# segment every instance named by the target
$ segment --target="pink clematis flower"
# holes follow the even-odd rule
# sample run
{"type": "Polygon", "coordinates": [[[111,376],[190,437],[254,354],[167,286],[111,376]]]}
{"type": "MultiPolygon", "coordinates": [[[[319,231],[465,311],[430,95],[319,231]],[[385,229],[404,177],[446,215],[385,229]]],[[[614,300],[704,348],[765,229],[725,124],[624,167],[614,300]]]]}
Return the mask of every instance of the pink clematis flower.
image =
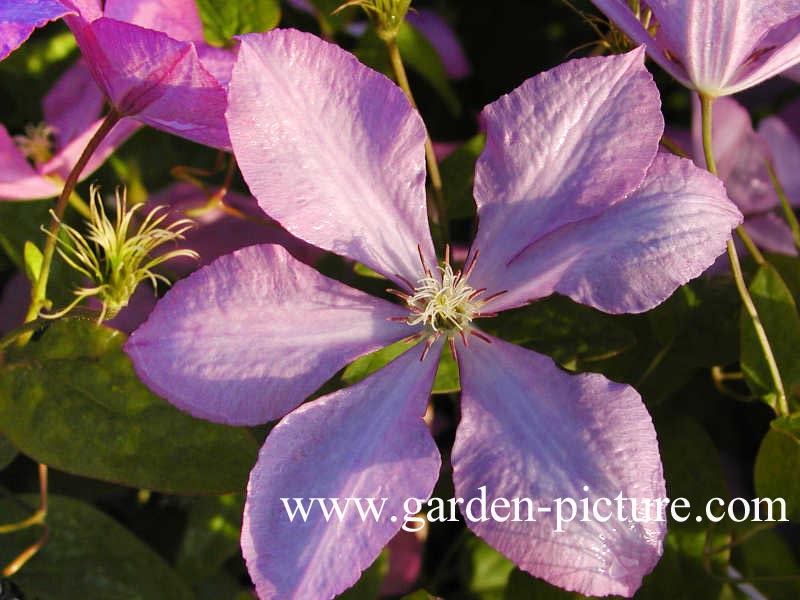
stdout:
{"type": "MultiPolygon", "coordinates": [[[[13,139],[4,127],[0,124],[0,200],[27,200],[52,197],[59,194],[65,180],[89,141],[94,135],[102,123],[103,94],[94,82],[83,61],[79,61],[64,73],[44,98],[43,105],[45,125],[30,130],[30,137],[13,139]],[[33,159],[33,166],[27,161],[33,159]]],[[[141,125],[134,120],[126,119],[116,124],[95,152],[82,172],[81,179],[87,177],[101,165],[111,153],[132,135],[141,125]]]]}
{"type": "MultiPolygon", "coordinates": [[[[230,143],[224,121],[225,89],[201,61],[194,40],[199,39],[197,9],[190,0],[175,2],[132,2],[128,0],[109,0],[102,11],[98,0],[62,0],[77,13],[64,18],[74,34],[92,75],[111,105],[123,116],[129,116],[151,126],[200,143],[223,149],[230,149],[230,143]]],[[[225,65],[213,59],[214,68],[222,76],[226,70],[225,65]]]]}
{"type": "Polygon", "coordinates": [[[591,0],[594,4],[637,44],[646,44],[649,56],[681,83],[709,97],[730,95],[753,86],[786,70],[800,62],[800,0],[785,0],[766,2],[759,0],[640,0],[640,16],[653,11],[647,27],[633,12],[627,0],[591,0]]]}
{"type": "Polygon", "coordinates": [[[0,3],[0,60],[4,59],[26,41],[35,29],[44,25],[49,22],[60,18],[69,13],[70,9],[57,0],[17,0],[0,3]]]}
{"type": "MultiPolygon", "coordinates": [[[[756,244],[767,251],[791,255],[797,254],[791,229],[782,216],[779,198],[770,177],[767,166],[771,161],[790,201],[800,205],[800,175],[800,141],[792,133],[783,119],[771,116],[761,123],[757,132],[753,128],[749,112],[732,98],[720,98],[716,102],[712,117],[712,141],[715,152],[719,178],[725,183],[729,197],[741,210],[745,218],[743,226],[756,244]]],[[[706,167],[703,151],[699,102],[695,101],[692,126],[692,153],[698,166],[706,167]]]]}
{"type": "MultiPolygon", "coordinates": [[[[550,508],[556,498],[661,498],[666,493],[653,424],[636,390],[594,374],[569,375],[549,358],[483,334],[473,320],[558,292],[610,312],[645,311],[662,301],[679,285],[700,274],[720,253],[742,214],[726,198],[720,181],[685,160],[657,153],[663,126],[657,90],[643,63],[642,49],[624,55],[572,61],[531,79],[484,110],[488,144],[477,165],[475,189],[480,225],[464,272],[437,263],[426,216],[424,124],[399,88],[340,48],[298,31],[281,30],[243,36],[230,85],[227,117],[235,154],[249,187],[263,209],[297,237],[364,264],[392,280],[405,304],[390,303],[323,276],[275,245],[253,246],[223,257],[176,284],[124,346],[144,383],[196,417],[248,426],[285,416],[268,436],[249,480],[241,546],[260,598],[331,598],[353,584],[400,528],[406,497],[428,498],[439,475],[440,455],[422,418],[445,339],[457,353],[462,389],[462,416],[452,454],[456,495],[464,499],[530,498],[534,507],[550,508]],[[310,394],[354,358],[410,336],[427,340],[358,383],[299,406],[310,394]],[[355,509],[327,522],[320,511],[290,523],[282,498],[384,498],[382,518],[362,520],[355,509]]],[[[632,594],[660,557],[666,525],[653,514],[642,522],[573,522],[561,532],[535,509],[537,521],[468,521],[468,527],[522,568],[556,585],[588,594],[632,594]]]]}

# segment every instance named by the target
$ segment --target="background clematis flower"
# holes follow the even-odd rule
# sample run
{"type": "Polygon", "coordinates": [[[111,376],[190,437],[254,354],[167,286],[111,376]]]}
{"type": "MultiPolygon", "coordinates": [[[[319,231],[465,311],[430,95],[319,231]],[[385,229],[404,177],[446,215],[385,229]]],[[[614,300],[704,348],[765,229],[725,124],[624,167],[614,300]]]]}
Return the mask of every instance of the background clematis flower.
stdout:
{"type": "MultiPolygon", "coordinates": [[[[791,229],[782,216],[779,198],[769,175],[768,166],[770,162],[774,165],[790,200],[800,204],[797,170],[800,166],[800,142],[792,135],[784,121],[777,117],[766,118],[755,132],[748,111],[732,98],[720,98],[716,102],[712,118],[712,141],[715,152],[719,178],[725,183],[729,197],[740,209],[745,216],[744,227],[757,246],[769,251],[790,255],[797,255],[791,229]]],[[[705,167],[699,100],[694,102],[692,128],[692,155],[699,166],[705,167]]]]}
{"type": "Polygon", "coordinates": [[[647,28],[635,14],[627,0],[592,0],[615,24],[637,44],[646,44],[649,56],[678,81],[708,97],[730,95],[753,86],[786,70],[800,62],[800,2],[796,0],[769,2],[758,0],[640,0],[640,17],[652,10],[652,17],[647,28]]]}
{"type": "MultiPolygon", "coordinates": [[[[302,32],[279,31],[243,36],[229,91],[228,121],[237,162],[261,208],[299,238],[364,264],[392,280],[405,304],[389,303],[321,275],[274,245],[253,246],[223,257],[176,284],[124,346],[145,384],[194,416],[235,424],[257,424],[286,415],[268,436],[250,477],[242,536],[243,552],[260,598],[330,598],[353,584],[400,528],[406,497],[428,498],[438,477],[441,458],[422,418],[445,339],[457,354],[462,386],[462,414],[452,455],[456,496],[470,500],[485,486],[488,506],[495,498],[531,498],[535,506],[549,507],[557,497],[661,498],[666,493],[653,424],[636,390],[594,374],[569,375],[544,356],[483,334],[473,320],[557,292],[610,312],[647,311],[713,262],[741,217],[717,179],[685,160],[657,153],[663,126],[657,90],[643,64],[643,52],[573,61],[531,79],[484,110],[488,144],[477,164],[475,189],[480,225],[465,270],[454,271],[448,260],[439,270],[426,218],[424,125],[400,89],[341,49],[302,32]],[[299,406],[310,394],[355,357],[410,336],[426,341],[358,383],[299,406]],[[290,523],[280,498],[386,497],[382,519],[362,521],[355,510],[327,523],[320,512],[290,523]]],[[[560,534],[546,517],[535,522],[468,522],[470,529],[522,568],[560,587],[595,595],[632,594],[660,557],[666,525],[654,517],[643,522],[577,522],[560,534]]]]}
{"type": "MultiPolygon", "coordinates": [[[[197,33],[192,16],[197,14],[196,6],[188,7],[188,0],[172,5],[150,2],[138,5],[122,0],[107,3],[103,14],[98,2],[90,0],[63,0],[77,11],[78,15],[69,15],[65,19],[73,32],[91,73],[109,102],[121,115],[132,117],[151,126],[197,142],[225,150],[231,149],[224,120],[225,92],[221,84],[201,62],[194,42],[179,40],[161,31],[147,28],[152,25],[163,27],[185,39],[194,39],[197,33]],[[112,18],[108,15],[134,19],[144,26],[112,18]]],[[[215,62],[216,67],[222,74],[226,69],[215,62]]]]}
{"type": "MultiPolygon", "coordinates": [[[[82,59],[67,70],[43,99],[44,124],[30,129],[31,135],[24,139],[13,139],[4,127],[0,124],[0,199],[25,200],[51,197],[59,194],[65,180],[89,141],[95,134],[102,123],[103,95],[95,83],[82,59]],[[28,158],[33,160],[33,165],[29,164],[28,158]]],[[[134,120],[126,119],[116,124],[92,156],[82,172],[81,179],[87,177],[99,167],[113,151],[128,139],[141,125],[134,120]]]]}
{"type": "Polygon", "coordinates": [[[0,6],[0,60],[4,59],[26,41],[35,29],[62,17],[72,10],[57,0],[25,0],[23,1],[3,2],[0,6]]]}

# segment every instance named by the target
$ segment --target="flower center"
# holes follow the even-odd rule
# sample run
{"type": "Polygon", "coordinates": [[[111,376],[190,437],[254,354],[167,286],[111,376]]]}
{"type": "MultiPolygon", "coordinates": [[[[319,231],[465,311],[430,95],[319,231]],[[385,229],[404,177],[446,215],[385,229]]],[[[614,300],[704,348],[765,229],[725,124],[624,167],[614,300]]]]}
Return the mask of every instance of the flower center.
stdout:
{"type": "Polygon", "coordinates": [[[45,123],[40,123],[37,125],[26,125],[24,135],[19,135],[14,137],[14,141],[21,152],[37,166],[47,162],[53,157],[51,137],[53,133],[53,128],[45,123]]]}
{"type": "Polygon", "coordinates": [[[412,313],[408,320],[411,325],[424,324],[436,334],[443,334],[450,338],[469,330],[472,321],[478,314],[482,302],[476,299],[483,290],[476,290],[469,285],[461,271],[454,272],[448,261],[439,268],[442,276],[438,278],[428,271],[425,277],[419,279],[413,295],[406,300],[412,313]]]}

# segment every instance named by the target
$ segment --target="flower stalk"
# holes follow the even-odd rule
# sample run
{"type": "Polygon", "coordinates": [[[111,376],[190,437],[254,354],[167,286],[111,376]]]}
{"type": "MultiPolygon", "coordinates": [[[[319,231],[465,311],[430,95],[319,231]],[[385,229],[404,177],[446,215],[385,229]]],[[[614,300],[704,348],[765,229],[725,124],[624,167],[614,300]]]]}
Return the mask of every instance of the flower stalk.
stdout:
{"type": "MultiPolygon", "coordinates": [[[[743,275],[737,252],[732,237],[727,240],[727,250],[736,286],[745,309],[753,325],[767,363],[771,377],[777,393],[777,399],[775,409],[779,416],[789,415],[789,410],[785,390],[777,363],[767,335],[759,316],[757,309],[748,291],[743,275]]],[[[713,153],[712,132],[712,112],[713,98],[704,94],[700,94],[703,149],[708,170],[716,176],[718,173],[713,153]]],[[[743,229],[740,225],[737,230],[740,236],[743,229]]],[[[749,236],[741,238],[747,243],[749,236]]]]}
{"type": "MultiPolygon", "coordinates": [[[[55,253],[57,237],[65,211],[81,174],[92,155],[122,116],[116,109],[112,108],[93,137],[89,142],[66,179],[55,208],[52,212],[52,217],[42,255],[42,262],[38,277],[32,287],[30,306],[25,318],[26,323],[35,320],[47,302],[47,285],[53,258],[55,253]]],[[[27,343],[29,336],[22,338],[22,344],[27,343]]]]}

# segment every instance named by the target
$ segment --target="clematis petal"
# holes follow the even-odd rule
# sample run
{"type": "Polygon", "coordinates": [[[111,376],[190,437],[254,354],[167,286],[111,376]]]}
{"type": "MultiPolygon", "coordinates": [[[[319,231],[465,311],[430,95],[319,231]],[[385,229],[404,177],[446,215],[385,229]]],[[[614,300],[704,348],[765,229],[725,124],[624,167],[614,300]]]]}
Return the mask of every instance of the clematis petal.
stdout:
{"type": "Polygon", "coordinates": [[[402,284],[404,278],[413,285],[422,274],[418,246],[429,265],[437,264],[427,222],[425,190],[424,125],[400,89],[381,75],[365,67],[351,54],[310,34],[291,30],[276,30],[243,36],[229,89],[227,119],[237,161],[252,192],[265,212],[296,236],[322,248],[355,259],[402,284]]]}
{"type": "MultiPolygon", "coordinates": [[[[461,508],[470,529],[525,570],[555,585],[589,595],[632,595],[660,557],[666,526],[663,515],[654,504],[647,521],[643,501],[666,498],[666,494],[655,431],[648,413],[637,392],[630,386],[614,383],[597,374],[570,375],[558,369],[551,359],[496,339],[491,345],[478,340],[459,351],[462,392],[462,412],[452,456],[456,497],[466,500],[461,508]],[[572,499],[580,510],[580,499],[588,498],[590,508],[600,498],[614,499],[619,495],[639,500],[636,513],[641,522],[633,522],[630,502],[626,502],[626,521],[619,520],[617,512],[601,500],[597,511],[601,519],[610,513],[614,516],[603,522],[590,513],[588,521],[581,520],[582,512],[570,523],[557,523],[557,499],[572,499]],[[490,511],[496,498],[519,499],[518,521],[513,511],[497,504],[497,520],[490,511]],[[482,521],[479,505],[481,488],[485,490],[487,519],[482,521]],[[532,500],[531,520],[524,499],[532,500]]],[[[569,517],[570,507],[562,503],[562,518],[569,517]]]]}
{"type": "Polygon", "coordinates": [[[428,499],[438,476],[441,459],[423,418],[438,361],[432,356],[421,362],[417,351],[409,351],[363,381],[303,406],[284,418],[269,434],[250,477],[242,529],[242,550],[260,599],[332,598],[354,583],[403,524],[406,498],[428,499]],[[294,511],[294,499],[339,499],[344,510],[348,498],[376,498],[376,508],[383,508],[378,520],[368,515],[363,520],[352,500],[342,518],[325,519],[319,506],[314,506],[308,519],[289,519],[284,499],[294,511]]]}
{"type": "Polygon", "coordinates": [[[62,3],[55,0],[30,0],[18,1],[3,2],[0,6],[0,60],[4,59],[26,41],[35,29],[43,26],[47,23],[62,17],[72,11],[62,3]]]}
{"type": "MultiPolygon", "coordinates": [[[[724,182],[729,196],[745,215],[770,209],[778,205],[779,201],[771,181],[766,163],[771,159],[769,149],[763,138],[753,130],[751,119],[747,110],[732,98],[722,97],[714,100],[712,112],[712,144],[719,177],[724,182]]],[[[692,130],[695,162],[702,167],[706,166],[703,149],[701,115],[699,100],[694,96],[692,130]]]]}
{"type": "Polygon", "coordinates": [[[800,206],[800,140],[797,130],[793,129],[785,119],[777,117],[768,117],[760,123],[758,131],[759,135],[770,148],[775,172],[790,203],[795,206],[800,206]]]}
{"type": "Polygon", "coordinates": [[[386,320],[390,317],[406,316],[401,308],[327,278],[293,258],[280,246],[262,245],[248,247],[219,259],[176,284],[159,303],[146,323],[131,336],[125,347],[141,379],[153,390],[196,417],[232,424],[256,425],[285,415],[352,359],[414,333],[407,324],[386,320]]]}
{"type": "Polygon", "coordinates": [[[107,18],[101,18],[81,28],[73,27],[73,32],[96,81],[114,106],[125,115],[132,116],[151,126],[200,143],[228,150],[230,145],[224,121],[225,93],[217,81],[201,65],[195,48],[191,43],[174,40],[163,33],[107,18]]]}
{"type": "Polygon", "coordinates": [[[724,187],[718,179],[689,161],[667,154],[659,154],[639,189],[598,216],[567,225],[531,245],[510,263],[498,277],[495,289],[509,289],[507,293],[486,305],[494,312],[520,305],[555,292],[567,295],[579,302],[613,313],[641,312],[652,308],[667,298],[676,288],[701,274],[724,250],[732,229],[742,222],[742,214],[726,197],[724,187]]]}
{"type": "Polygon", "coordinates": [[[102,92],[95,82],[84,60],[80,59],[61,76],[43,99],[43,110],[45,122],[54,128],[53,134],[58,146],[63,149],[67,144],[89,128],[101,115],[105,99],[102,92]]]}
{"type": "Polygon", "coordinates": [[[0,200],[24,200],[56,196],[60,191],[60,187],[40,175],[28,162],[4,127],[0,124],[0,200]]]}
{"type": "Polygon", "coordinates": [[[478,208],[479,226],[473,249],[479,249],[480,256],[470,281],[473,286],[500,291],[491,285],[499,269],[531,243],[570,223],[597,216],[622,199],[639,185],[656,154],[663,127],[658,91],[643,64],[644,52],[639,49],[624,55],[574,60],[528,80],[515,90],[486,107],[482,114],[487,130],[487,144],[476,165],[474,193],[478,208]]]}
{"type": "Polygon", "coordinates": [[[202,24],[195,0],[106,0],[104,10],[104,16],[120,21],[131,23],[145,28],[160,31],[179,41],[203,41],[204,37],[202,24]]]}

